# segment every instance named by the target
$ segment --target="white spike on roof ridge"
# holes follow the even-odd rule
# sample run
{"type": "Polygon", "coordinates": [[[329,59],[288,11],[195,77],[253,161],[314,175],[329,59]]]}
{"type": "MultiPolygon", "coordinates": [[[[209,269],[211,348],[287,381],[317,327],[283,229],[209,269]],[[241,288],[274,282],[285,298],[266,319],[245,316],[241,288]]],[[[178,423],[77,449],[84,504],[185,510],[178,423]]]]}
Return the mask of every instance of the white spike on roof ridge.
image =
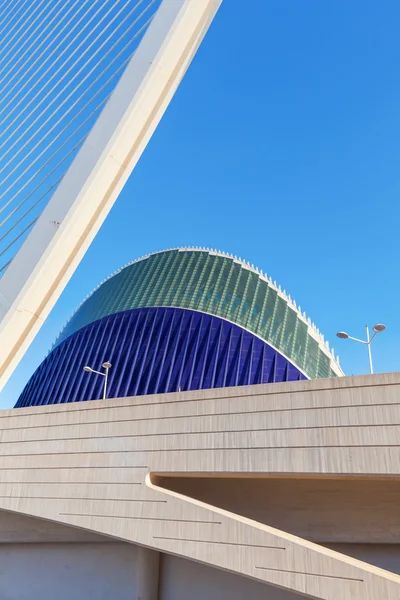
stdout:
{"type": "Polygon", "coordinates": [[[235,255],[223,251],[219,251],[204,247],[191,247],[181,247],[169,248],[166,250],[161,250],[145,254],[138,258],[127,263],[115,271],[94,288],[77,307],[66,324],[62,329],[56,339],[57,341],[65,327],[71,320],[81,307],[103,284],[126,268],[131,266],[136,263],[146,259],[153,255],[173,251],[192,251],[194,250],[208,252],[212,252],[224,257],[240,261],[243,267],[250,269],[257,273],[264,280],[289,302],[295,307],[297,314],[305,319],[310,327],[318,336],[320,344],[325,348],[331,357],[333,352],[329,349],[329,345],[324,339],[316,327],[306,315],[301,313],[300,305],[296,306],[295,300],[288,296],[285,289],[282,293],[281,286],[277,284],[276,280],[272,281],[272,277],[262,273],[262,270],[239,258],[235,255]]]}

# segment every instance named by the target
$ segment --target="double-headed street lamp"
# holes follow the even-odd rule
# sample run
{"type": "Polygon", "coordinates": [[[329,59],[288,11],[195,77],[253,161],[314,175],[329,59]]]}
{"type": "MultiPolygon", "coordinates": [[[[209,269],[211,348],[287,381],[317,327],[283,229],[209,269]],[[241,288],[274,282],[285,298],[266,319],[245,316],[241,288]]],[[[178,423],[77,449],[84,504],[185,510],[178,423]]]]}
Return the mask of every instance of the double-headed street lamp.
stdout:
{"type": "Polygon", "coordinates": [[[374,335],[370,338],[368,325],[366,325],[366,330],[367,340],[361,340],[348,335],[345,331],[341,331],[336,334],[338,338],[345,339],[350,339],[368,346],[368,352],[370,369],[370,373],[373,374],[373,368],[371,350],[371,344],[377,333],[384,331],[387,327],[383,324],[377,324],[373,327],[374,335]]]}
{"type": "Polygon", "coordinates": [[[102,364],[102,368],[106,369],[105,370],[105,373],[98,371],[95,370],[88,366],[83,367],[84,371],[91,373],[94,373],[100,375],[105,378],[104,379],[103,398],[104,399],[106,399],[107,390],[108,372],[112,365],[110,362],[107,361],[102,364]]]}

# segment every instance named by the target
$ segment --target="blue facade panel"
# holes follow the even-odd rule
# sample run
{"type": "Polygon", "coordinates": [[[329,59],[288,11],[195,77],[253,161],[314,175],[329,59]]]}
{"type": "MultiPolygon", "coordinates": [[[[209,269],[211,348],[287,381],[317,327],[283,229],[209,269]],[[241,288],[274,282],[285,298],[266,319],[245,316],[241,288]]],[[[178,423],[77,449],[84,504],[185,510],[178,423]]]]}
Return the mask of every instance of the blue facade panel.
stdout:
{"type": "Polygon", "coordinates": [[[306,378],[291,362],[249,331],[218,317],[199,312],[183,309],[162,307],[135,309],[107,316],[79,330],[53,349],[28,382],[16,405],[18,407],[82,401],[101,398],[103,391],[103,377],[83,371],[85,364],[99,371],[104,361],[111,361],[107,396],[111,398],[171,392],[274,382],[293,381],[306,378]]]}

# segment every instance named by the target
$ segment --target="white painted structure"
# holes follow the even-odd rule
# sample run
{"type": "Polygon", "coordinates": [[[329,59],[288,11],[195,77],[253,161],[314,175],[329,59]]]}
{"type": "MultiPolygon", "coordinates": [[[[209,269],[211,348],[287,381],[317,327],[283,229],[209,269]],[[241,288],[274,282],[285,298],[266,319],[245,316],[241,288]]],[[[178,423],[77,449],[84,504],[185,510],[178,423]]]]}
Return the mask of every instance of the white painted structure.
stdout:
{"type": "Polygon", "coordinates": [[[141,155],[169,103],[219,7],[221,0],[163,0],[158,11],[104,109],[68,171],[25,242],[0,280],[0,388],[3,386],[31,342],[76,268],[111,208],[141,155]]]}

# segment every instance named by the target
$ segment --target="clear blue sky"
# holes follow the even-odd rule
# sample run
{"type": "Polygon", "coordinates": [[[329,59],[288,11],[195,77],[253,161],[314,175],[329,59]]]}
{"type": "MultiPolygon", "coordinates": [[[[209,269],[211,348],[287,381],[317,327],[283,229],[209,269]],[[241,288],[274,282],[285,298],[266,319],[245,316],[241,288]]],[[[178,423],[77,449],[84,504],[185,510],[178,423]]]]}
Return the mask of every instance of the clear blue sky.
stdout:
{"type": "Polygon", "coordinates": [[[73,310],[100,281],[125,263],[148,252],[176,246],[196,245],[222,249],[247,259],[271,275],[291,294],[335,347],[347,375],[367,372],[367,352],[361,345],[335,339],[335,332],[341,328],[356,336],[363,336],[365,323],[385,322],[388,330],[378,336],[373,348],[376,371],[398,371],[400,330],[398,311],[400,285],[398,276],[400,197],[400,38],[398,30],[400,7],[398,0],[330,0],[253,0],[251,10],[240,0],[225,0],[200,50],[152,140],[106,222],[33,345],[0,396],[0,407],[10,407],[73,310]]]}

